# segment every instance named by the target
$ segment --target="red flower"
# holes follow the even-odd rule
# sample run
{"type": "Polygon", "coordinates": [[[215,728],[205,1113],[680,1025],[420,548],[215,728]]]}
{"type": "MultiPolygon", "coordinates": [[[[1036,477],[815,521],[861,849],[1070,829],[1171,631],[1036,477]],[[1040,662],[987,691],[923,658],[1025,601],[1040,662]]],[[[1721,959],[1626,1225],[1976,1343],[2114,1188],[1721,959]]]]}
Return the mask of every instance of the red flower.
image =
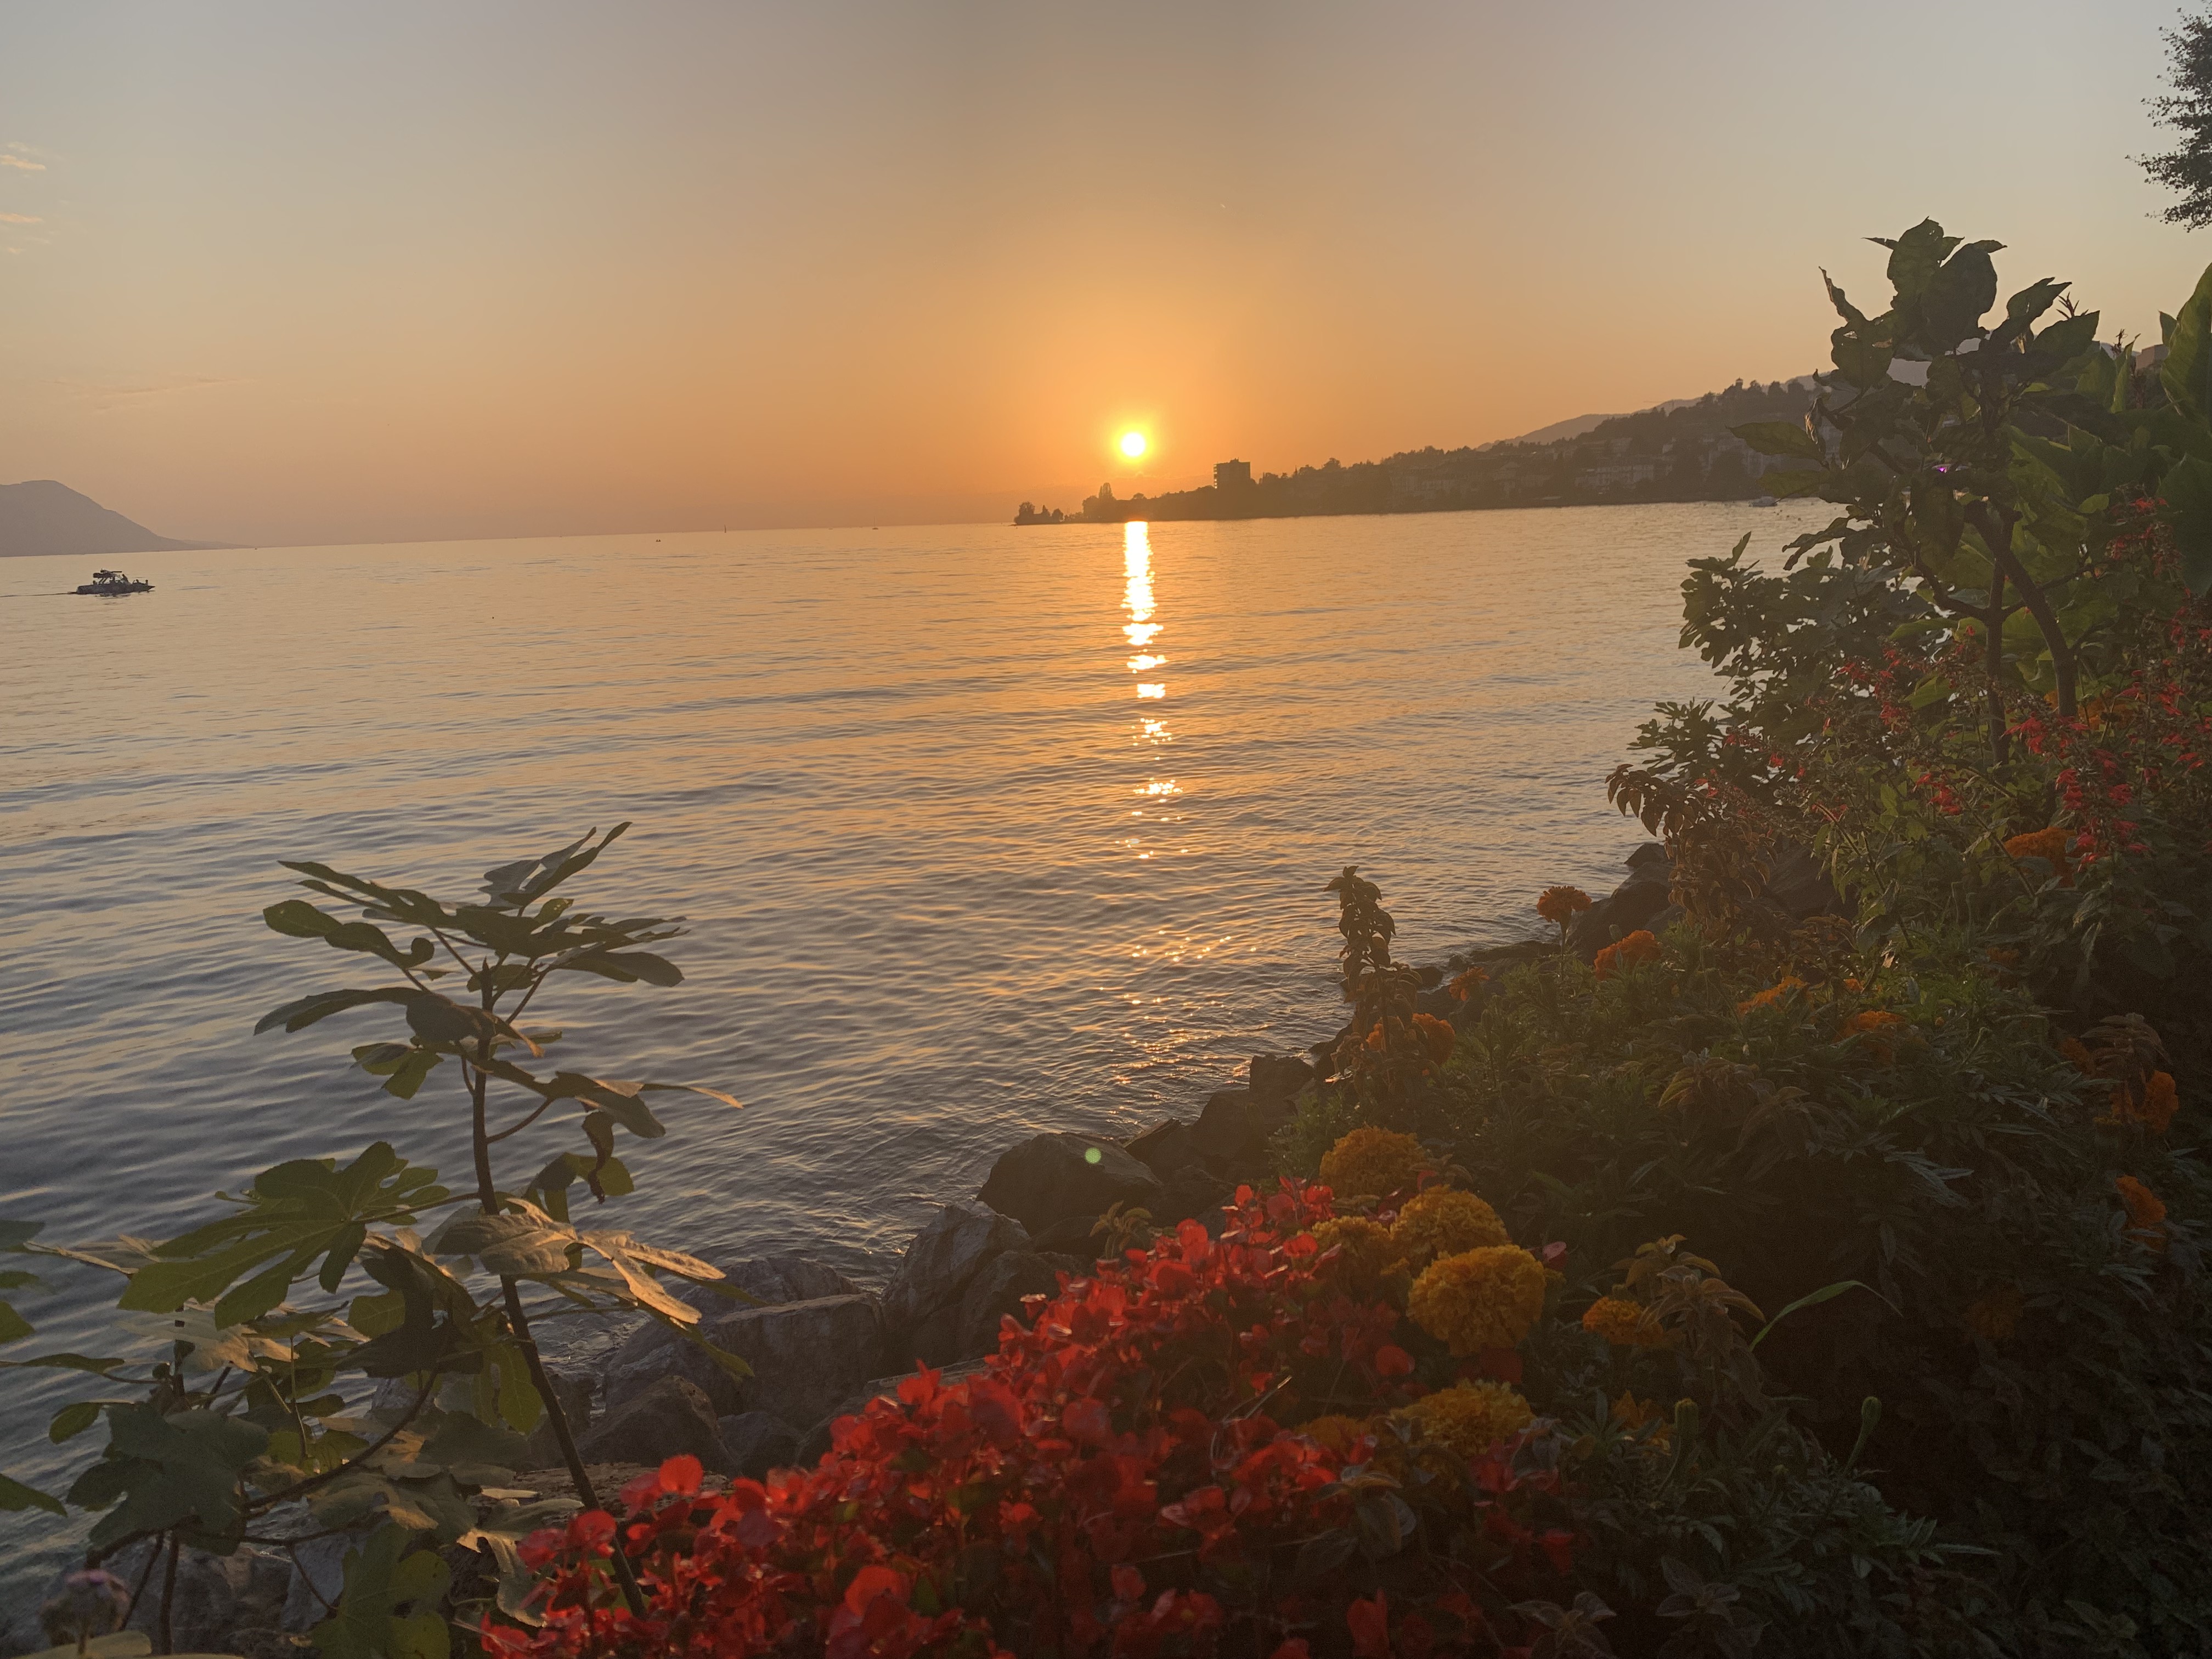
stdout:
{"type": "Polygon", "coordinates": [[[1346,1610],[1346,1623],[1352,1635],[1356,1659],[1390,1659],[1387,1595],[1378,1590],[1371,1600],[1354,1600],[1346,1610]]]}

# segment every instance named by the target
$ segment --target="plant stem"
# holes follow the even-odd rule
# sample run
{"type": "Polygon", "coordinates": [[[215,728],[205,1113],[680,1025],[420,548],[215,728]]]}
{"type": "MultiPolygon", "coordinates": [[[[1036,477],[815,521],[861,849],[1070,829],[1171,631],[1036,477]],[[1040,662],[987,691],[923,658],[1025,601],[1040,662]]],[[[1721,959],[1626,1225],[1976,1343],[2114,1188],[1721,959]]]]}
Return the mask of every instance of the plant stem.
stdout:
{"type": "MultiPolygon", "coordinates": [[[[531,1331],[516,1279],[502,1276],[500,1282],[511,1328],[549,1419],[579,1500],[587,1510],[603,1508],[579,1453],[562,1403],[546,1372],[531,1331]]],[[[471,1109],[471,1141],[480,1206],[487,1214],[497,1214],[500,1204],[493,1176],[487,1120],[488,1074],[480,1064],[469,1066],[471,1109]]],[[[626,1552],[617,1536],[610,1560],[625,1602],[633,1616],[643,1620],[647,1609],[626,1552]]],[[[489,1060],[491,1039],[488,1033],[478,1039],[478,1060],[489,1060]]],[[[493,1012],[494,994],[488,983],[483,994],[486,1012],[493,1012]]]]}
{"type": "Polygon", "coordinates": [[[2012,549],[2014,516],[1984,501],[1969,511],[1986,544],[1996,571],[2010,579],[2045,637],[2051,652],[2057,684],[2057,711],[2062,718],[2072,719],[2076,710],[2076,665],[2073,650],[2046,597],[2012,549]]]}
{"type": "Polygon", "coordinates": [[[180,1540],[173,1532],[169,1538],[158,1631],[159,1652],[164,1655],[174,1653],[173,1616],[180,1540]]]}
{"type": "Polygon", "coordinates": [[[1987,622],[1989,635],[1986,648],[1990,741],[1996,762],[2001,764],[2008,758],[2008,742],[2000,679],[2002,667],[2002,638],[2005,573],[1998,568],[1992,572],[1987,622]]]}

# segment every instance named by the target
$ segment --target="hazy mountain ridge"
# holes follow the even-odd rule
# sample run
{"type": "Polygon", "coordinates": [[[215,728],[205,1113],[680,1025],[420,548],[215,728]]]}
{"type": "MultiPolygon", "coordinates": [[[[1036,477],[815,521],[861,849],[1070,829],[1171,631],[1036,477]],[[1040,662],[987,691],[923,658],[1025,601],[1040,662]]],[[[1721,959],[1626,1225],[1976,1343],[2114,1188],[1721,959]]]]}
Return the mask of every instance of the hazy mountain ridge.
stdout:
{"type": "Polygon", "coordinates": [[[137,552],[219,549],[233,544],[164,538],[54,480],[35,480],[0,486],[0,557],[49,556],[99,559],[137,552]]]}

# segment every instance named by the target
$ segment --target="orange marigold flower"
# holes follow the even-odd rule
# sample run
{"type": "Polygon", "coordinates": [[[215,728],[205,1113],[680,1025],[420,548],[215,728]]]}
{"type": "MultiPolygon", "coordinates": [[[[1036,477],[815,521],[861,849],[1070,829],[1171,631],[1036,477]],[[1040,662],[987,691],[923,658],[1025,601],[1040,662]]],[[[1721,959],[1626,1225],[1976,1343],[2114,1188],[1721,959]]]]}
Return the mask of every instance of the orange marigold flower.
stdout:
{"type": "Polygon", "coordinates": [[[1319,1222],[1312,1230],[1314,1238],[1324,1252],[1340,1248],[1340,1268],[1356,1280],[1370,1284],[1402,1265],[1403,1250],[1394,1239],[1391,1230],[1364,1216],[1341,1216],[1319,1222]]]}
{"type": "Polygon", "coordinates": [[[1423,1042],[1433,1063],[1441,1066],[1449,1059],[1456,1045],[1457,1033],[1447,1020],[1425,1013],[1416,1013],[1413,1018],[1415,1031],[1423,1042]]]}
{"type": "Polygon", "coordinates": [[[1508,1384],[1494,1381],[1479,1381],[1438,1390],[1405,1407],[1400,1415],[1419,1424],[1425,1438],[1441,1443],[1456,1455],[1471,1459],[1483,1455],[1496,1443],[1520,1431],[1534,1419],[1527,1401],[1508,1384]]]}
{"type": "Polygon", "coordinates": [[[1455,1000],[1463,1003],[1469,1000],[1476,988],[1487,981],[1487,974],[1481,968],[1470,968],[1449,981],[1448,988],[1455,1000]]]}
{"type": "Polygon", "coordinates": [[[1594,963],[1596,977],[1601,980],[1607,979],[1616,971],[1632,965],[1657,960],[1662,953],[1659,941],[1647,930],[1638,929],[1598,952],[1594,963]]]}
{"type": "Polygon", "coordinates": [[[2057,1046],[2057,1052],[2085,1076],[2094,1077],[2097,1074],[2094,1059],[2084,1044],[2071,1036],[2062,1038],[2057,1046]]]}
{"type": "Polygon", "coordinates": [[[1644,1305],[1628,1298],[1609,1296],[1598,1298],[1583,1314],[1581,1322],[1583,1329],[1616,1346],[1667,1346],[1668,1334],[1644,1305]]]}
{"type": "Polygon", "coordinates": [[[1638,1401],[1631,1391],[1626,1391],[1610,1404],[1609,1419],[1632,1434],[1650,1425],[1656,1425],[1643,1443],[1649,1449],[1666,1449],[1671,1439],[1672,1425],[1663,1417],[1659,1404],[1655,1401],[1638,1401]]]}
{"type": "Polygon", "coordinates": [[[1405,1203],[1391,1231],[1393,1248],[1410,1263],[1420,1265],[1437,1256],[1455,1255],[1480,1248],[1504,1245],[1510,1242],[1508,1231],[1492,1207],[1477,1195],[1433,1186],[1405,1203]]]}
{"type": "Polygon", "coordinates": [[[2140,1236],[2139,1241],[2153,1250],[2165,1249],[2166,1207],[2144,1184],[2130,1176],[2118,1176],[2115,1185],[2128,1216],[2128,1232],[2140,1236]]]}
{"type": "Polygon", "coordinates": [[[2155,1133],[2164,1133],[2179,1108],[2178,1088],[2172,1074],[2160,1071],[2153,1073],[2148,1080],[2142,1099],[2131,1103],[2135,1115],[2155,1133]]]}
{"type": "Polygon", "coordinates": [[[2007,1284],[1987,1293],[1966,1308],[1962,1318],[1967,1328],[1975,1334],[1992,1341],[2005,1340],[2013,1335],[2024,1310],[2024,1297],[2018,1286],[2007,1284]]]}
{"type": "MultiPolygon", "coordinates": [[[[1905,1026],[1909,1024],[1905,1016],[1887,1010],[1867,1010],[1854,1015],[1845,1021],[1838,1035],[1838,1041],[1905,1026]]],[[[1875,1038],[1867,1045],[1880,1060],[1886,1064],[1893,1057],[1891,1043],[1875,1038]]]]}
{"type": "Polygon", "coordinates": [[[1347,1133],[1321,1161],[1319,1171],[1322,1182],[1343,1196],[1384,1196],[1413,1188],[1429,1159],[1420,1143],[1410,1135],[1364,1126],[1347,1133]]]}
{"type": "Polygon", "coordinates": [[[2015,860],[2035,858],[2046,861],[2064,888],[2073,886],[2072,873],[2066,859],[2066,851],[2071,837],[2068,830],[2054,825],[2039,831],[2008,837],[2003,844],[2006,854],[2015,860]]]}
{"type": "Polygon", "coordinates": [[[1543,1266],[1528,1251],[1506,1245],[1479,1249],[1438,1259],[1422,1273],[1408,1294],[1407,1314],[1422,1330],[1448,1343],[1454,1356],[1466,1357],[1489,1349],[1516,1346],[1541,1314],[1547,1283],[1543,1266]]]}
{"type": "Polygon", "coordinates": [[[1576,914],[1591,908],[1592,901],[1588,892],[1570,885],[1552,885],[1542,890],[1535,904],[1540,916],[1564,928],[1576,914]]]}
{"type": "Polygon", "coordinates": [[[1805,988],[1805,981],[1795,976],[1785,976],[1776,985],[1738,1003],[1735,1009],[1739,1016],[1746,1015],[1756,1008],[1774,1006],[1791,991],[1805,988]]]}

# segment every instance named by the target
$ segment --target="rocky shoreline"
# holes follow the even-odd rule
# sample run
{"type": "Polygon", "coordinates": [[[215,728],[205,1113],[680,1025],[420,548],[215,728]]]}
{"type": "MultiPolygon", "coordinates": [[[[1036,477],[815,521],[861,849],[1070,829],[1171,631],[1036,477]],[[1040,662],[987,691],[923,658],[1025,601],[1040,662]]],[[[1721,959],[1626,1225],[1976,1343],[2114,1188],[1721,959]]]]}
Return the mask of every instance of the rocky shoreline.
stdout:
{"type": "MultiPolygon", "coordinates": [[[[760,1478],[775,1468],[811,1464],[830,1448],[831,1425],[926,1365],[957,1375],[979,1368],[1026,1297],[1057,1294],[1062,1273],[1079,1277],[1109,1247],[1100,1218],[1140,1211],[1153,1228],[1195,1219],[1217,1232],[1235,1187],[1269,1177],[1269,1140],[1293,1118],[1300,1095],[1328,1073],[1340,1030],[1297,1053],[1255,1053],[1240,1079],[1209,1091],[1191,1118],[1169,1117],[1123,1140],[1054,1131],[1030,1136],[1003,1152],[975,1196],[949,1201],[911,1238],[882,1291],[867,1290],[799,1251],[710,1261],[726,1274],[720,1283],[672,1287],[702,1315],[693,1339],[657,1322],[642,1323],[594,1362],[556,1364],[556,1376],[586,1468],[604,1497],[639,1470],[688,1453],[715,1476],[760,1478]],[[712,1357],[708,1346],[743,1360],[751,1374],[740,1378],[712,1357]]],[[[248,1547],[221,1559],[187,1550],[178,1561],[173,1650],[270,1659],[299,1653],[343,1588],[342,1561],[360,1534],[349,1533],[248,1547]]],[[[1628,878],[1575,917],[1565,944],[1585,960],[1632,931],[1663,929],[1680,915],[1669,902],[1671,869],[1663,847],[1647,842],[1627,857],[1628,878]]],[[[1465,951],[1422,969],[1419,1010],[1464,1027],[1480,1014],[1486,987],[1478,980],[1456,995],[1445,982],[1470,967],[1500,969],[1559,950],[1557,939],[1536,939],[1465,951]]],[[[574,1498],[574,1485],[548,1429],[541,1425],[511,1498],[574,1498]]],[[[1768,894],[1801,916],[1832,906],[1835,896],[1808,859],[1801,870],[1784,860],[1768,874],[1768,894]]],[[[18,1655],[46,1647],[34,1607],[9,1610],[0,1651],[18,1655]]],[[[141,1595],[127,1627],[153,1635],[160,1595],[141,1595]]],[[[109,1566],[134,1582],[149,1565],[127,1552],[109,1566]]],[[[474,1552],[454,1550],[453,1565],[464,1569],[474,1552]]]]}

